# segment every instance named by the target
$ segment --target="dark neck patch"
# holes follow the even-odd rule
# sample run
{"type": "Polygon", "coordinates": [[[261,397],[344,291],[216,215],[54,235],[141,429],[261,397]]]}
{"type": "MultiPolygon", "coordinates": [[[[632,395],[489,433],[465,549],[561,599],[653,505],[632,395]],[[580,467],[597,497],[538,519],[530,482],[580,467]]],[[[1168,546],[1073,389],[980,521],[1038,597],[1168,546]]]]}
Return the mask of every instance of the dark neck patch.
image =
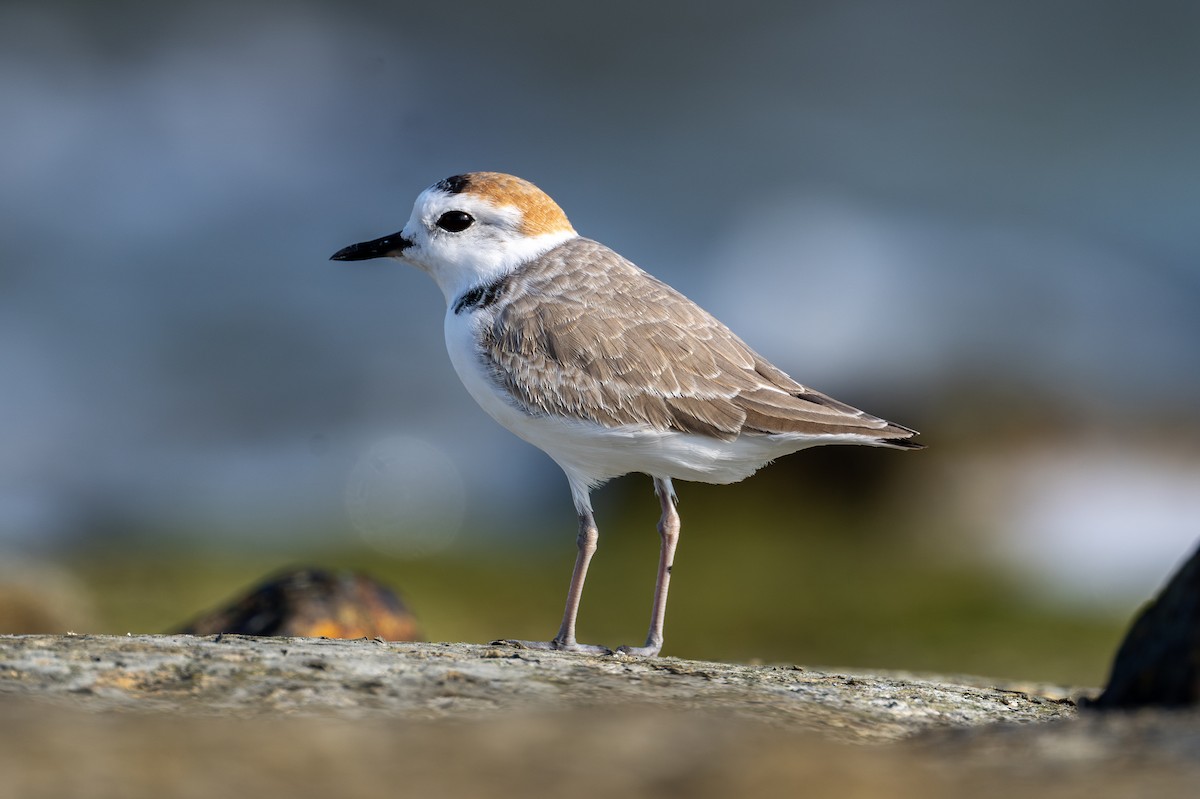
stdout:
{"type": "Polygon", "coordinates": [[[461,295],[453,305],[453,311],[456,316],[466,311],[471,311],[488,307],[494,304],[506,287],[511,275],[504,275],[489,283],[473,287],[461,295]]]}
{"type": "Polygon", "coordinates": [[[470,183],[470,179],[469,175],[456,175],[444,179],[435,184],[435,188],[449,194],[456,195],[461,193],[467,189],[470,183]]]}

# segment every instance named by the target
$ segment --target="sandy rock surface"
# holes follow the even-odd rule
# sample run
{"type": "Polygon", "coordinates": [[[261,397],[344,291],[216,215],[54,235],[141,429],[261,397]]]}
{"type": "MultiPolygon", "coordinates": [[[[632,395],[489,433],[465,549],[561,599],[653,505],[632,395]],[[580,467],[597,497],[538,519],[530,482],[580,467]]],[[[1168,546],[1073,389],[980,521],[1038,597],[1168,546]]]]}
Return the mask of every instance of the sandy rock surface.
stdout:
{"type": "Polygon", "coordinates": [[[699,797],[771,795],[908,796],[1129,796],[1193,796],[1200,781],[1200,717],[1186,713],[1101,714],[1078,712],[1063,691],[990,685],[982,680],[818,671],[790,666],[749,666],[654,658],[591,657],[494,646],[218,636],[0,636],[0,796],[184,796],[249,795],[272,797],[598,795],[699,797]]]}

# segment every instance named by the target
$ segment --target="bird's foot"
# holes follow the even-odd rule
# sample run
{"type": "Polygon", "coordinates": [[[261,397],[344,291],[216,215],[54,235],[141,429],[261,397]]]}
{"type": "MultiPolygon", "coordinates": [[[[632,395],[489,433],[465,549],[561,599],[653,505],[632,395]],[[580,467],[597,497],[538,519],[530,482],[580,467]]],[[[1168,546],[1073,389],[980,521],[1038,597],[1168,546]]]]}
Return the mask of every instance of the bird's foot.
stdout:
{"type": "Polygon", "coordinates": [[[641,657],[657,657],[661,649],[661,644],[649,645],[637,647],[633,646],[621,646],[615,651],[619,654],[641,657]]]}
{"type": "Polygon", "coordinates": [[[542,651],[559,651],[593,655],[612,655],[613,651],[607,647],[596,645],[581,644],[573,641],[569,642],[557,640],[547,641],[531,641],[511,639],[502,639],[491,643],[498,645],[512,646],[521,649],[526,649],[542,651]]]}

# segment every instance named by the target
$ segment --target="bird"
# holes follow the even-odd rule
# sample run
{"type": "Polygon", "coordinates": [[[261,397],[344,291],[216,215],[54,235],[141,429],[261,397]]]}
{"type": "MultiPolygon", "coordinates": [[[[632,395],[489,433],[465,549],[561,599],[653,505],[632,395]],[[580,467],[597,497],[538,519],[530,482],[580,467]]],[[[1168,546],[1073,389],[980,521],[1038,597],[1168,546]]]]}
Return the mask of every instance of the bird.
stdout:
{"type": "Polygon", "coordinates": [[[345,247],[330,257],[337,262],[391,257],[430,275],[445,297],[444,335],[451,363],[468,392],[487,413],[514,434],[544,451],[565,472],[578,518],[577,551],[560,628],[550,641],[503,641],[529,649],[653,657],[662,652],[667,595],[681,526],[673,480],[723,484],[738,482],[779,457],[816,445],[853,444],[920,450],[915,430],[883,420],[799,383],[756,352],[709,312],[605,245],[579,235],[555,200],[528,180],[498,172],[471,172],[444,178],[418,193],[409,219],[400,232],[345,247]],[[577,642],[576,621],[586,575],[599,538],[590,492],[610,480],[632,472],[650,476],[660,504],[660,552],[646,643],[614,649],[577,642]]]}

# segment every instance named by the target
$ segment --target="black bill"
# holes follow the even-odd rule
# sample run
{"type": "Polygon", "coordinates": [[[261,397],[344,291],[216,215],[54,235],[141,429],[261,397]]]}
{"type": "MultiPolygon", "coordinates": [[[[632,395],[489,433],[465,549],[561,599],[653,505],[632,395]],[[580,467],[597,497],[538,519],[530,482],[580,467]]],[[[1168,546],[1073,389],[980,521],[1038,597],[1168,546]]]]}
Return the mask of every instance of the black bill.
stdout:
{"type": "Polygon", "coordinates": [[[358,261],[398,255],[414,243],[398,233],[370,241],[353,244],[338,251],[331,256],[331,260],[344,261],[358,261]]]}

